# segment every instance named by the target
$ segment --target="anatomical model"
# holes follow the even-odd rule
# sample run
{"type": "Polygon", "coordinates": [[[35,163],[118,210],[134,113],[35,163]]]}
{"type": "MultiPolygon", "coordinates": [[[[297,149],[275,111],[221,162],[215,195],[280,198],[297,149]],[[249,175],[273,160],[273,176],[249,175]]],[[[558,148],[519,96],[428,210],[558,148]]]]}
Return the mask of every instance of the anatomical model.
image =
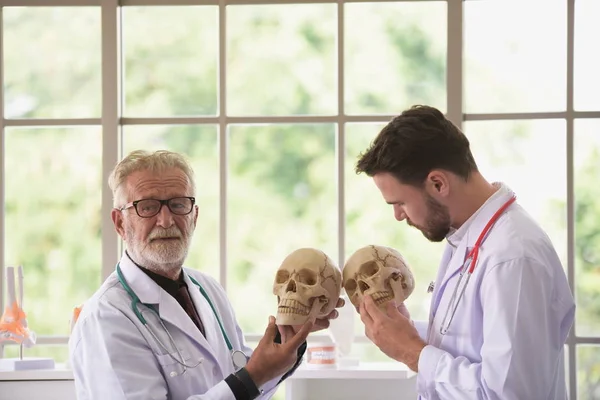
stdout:
{"type": "Polygon", "coordinates": [[[288,255],[283,261],[276,274],[272,292],[278,297],[278,310],[276,319],[278,324],[293,325],[300,325],[304,323],[310,318],[321,318],[326,316],[334,309],[339,298],[342,286],[341,271],[325,253],[320,250],[312,248],[301,248],[288,255]]]}

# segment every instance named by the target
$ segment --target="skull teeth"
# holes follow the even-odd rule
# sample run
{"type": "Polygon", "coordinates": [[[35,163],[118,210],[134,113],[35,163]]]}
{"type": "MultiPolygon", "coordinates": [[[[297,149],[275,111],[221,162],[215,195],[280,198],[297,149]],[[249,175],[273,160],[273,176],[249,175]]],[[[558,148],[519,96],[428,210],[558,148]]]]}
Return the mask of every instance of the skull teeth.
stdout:
{"type": "Polygon", "coordinates": [[[310,308],[304,305],[296,300],[288,299],[282,299],[278,307],[278,312],[284,314],[297,314],[305,316],[309,315],[310,308]]]}
{"type": "Polygon", "coordinates": [[[372,297],[376,304],[376,305],[380,305],[384,303],[393,299],[393,295],[389,292],[385,291],[381,291],[373,294],[372,297]]]}

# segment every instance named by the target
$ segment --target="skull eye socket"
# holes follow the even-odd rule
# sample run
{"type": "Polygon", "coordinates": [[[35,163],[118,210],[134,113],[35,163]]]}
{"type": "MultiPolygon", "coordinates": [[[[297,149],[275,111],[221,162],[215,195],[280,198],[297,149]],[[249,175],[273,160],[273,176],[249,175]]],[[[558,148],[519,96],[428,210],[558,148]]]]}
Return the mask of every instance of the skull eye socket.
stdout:
{"type": "Polygon", "coordinates": [[[297,276],[300,283],[311,286],[315,285],[317,282],[317,278],[316,273],[308,269],[304,269],[300,270],[297,276]]]}
{"type": "Polygon", "coordinates": [[[350,279],[346,281],[344,285],[344,289],[348,292],[352,293],[352,292],[356,291],[357,287],[357,283],[354,279],[350,279]]]}
{"type": "Polygon", "coordinates": [[[379,272],[380,268],[378,264],[376,262],[372,261],[362,264],[359,269],[359,273],[364,276],[368,276],[369,277],[374,275],[379,272]]]}
{"type": "Polygon", "coordinates": [[[276,275],[276,283],[281,284],[285,283],[288,280],[290,275],[288,271],[284,270],[279,270],[276,275]]]}

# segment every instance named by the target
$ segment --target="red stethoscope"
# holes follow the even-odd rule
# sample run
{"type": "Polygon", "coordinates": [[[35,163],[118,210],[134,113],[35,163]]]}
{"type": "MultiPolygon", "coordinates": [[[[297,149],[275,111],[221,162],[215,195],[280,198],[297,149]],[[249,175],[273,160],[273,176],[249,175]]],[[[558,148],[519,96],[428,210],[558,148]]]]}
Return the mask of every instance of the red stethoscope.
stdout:
{"type": "Polygon", "coordinates": [[[474,246],[467,256],[461,268],[460,275],[449,304],[440,327],[440,334],[445,335],[449,329],[451,323],[457,310],[460,301],[465,291],[470,278],[475,268],[478,258],[480,248],[487,235],[492,227],[498,220],[501,215],[510,205],[516,201],[516,197],[514,194],[510,199],[501,206],[490,219],[480,234],[474,246]],[[466,278],[460,292],[461,283],[466,273],[466,278]],[[452,310],[451,314],[449,311],[452,310]]]}

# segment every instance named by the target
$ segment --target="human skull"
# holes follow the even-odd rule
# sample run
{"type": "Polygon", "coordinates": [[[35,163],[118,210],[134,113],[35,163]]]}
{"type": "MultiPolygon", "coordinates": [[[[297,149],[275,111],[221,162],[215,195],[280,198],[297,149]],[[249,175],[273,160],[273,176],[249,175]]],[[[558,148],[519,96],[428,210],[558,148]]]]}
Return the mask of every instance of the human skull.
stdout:
{"type": "Polygon", "coordinates": [[[285,325],[302,325],[311,317],[321,318],[327,316],[336,306],[342,287],[341,271],[326,254],[319,250],[311,248],[301,248],[288,255],[283,261],[277,272],[273,286],[273,294],[277,295],[278,301],[277,323],[285,325]]]}
{"type": "Polygon", "coordinates": [[[413,274],[401,255],[397,250],[384,246],[370,245],[362,248],[353,253],[346,263],[343,269],[343,286],[350,301],[357,309],[364,295],[370,295],[380,309],[385,309],[387,302],[394,300],[398,305],[407,299],[414,290],[414,281],[413,274]]]}

